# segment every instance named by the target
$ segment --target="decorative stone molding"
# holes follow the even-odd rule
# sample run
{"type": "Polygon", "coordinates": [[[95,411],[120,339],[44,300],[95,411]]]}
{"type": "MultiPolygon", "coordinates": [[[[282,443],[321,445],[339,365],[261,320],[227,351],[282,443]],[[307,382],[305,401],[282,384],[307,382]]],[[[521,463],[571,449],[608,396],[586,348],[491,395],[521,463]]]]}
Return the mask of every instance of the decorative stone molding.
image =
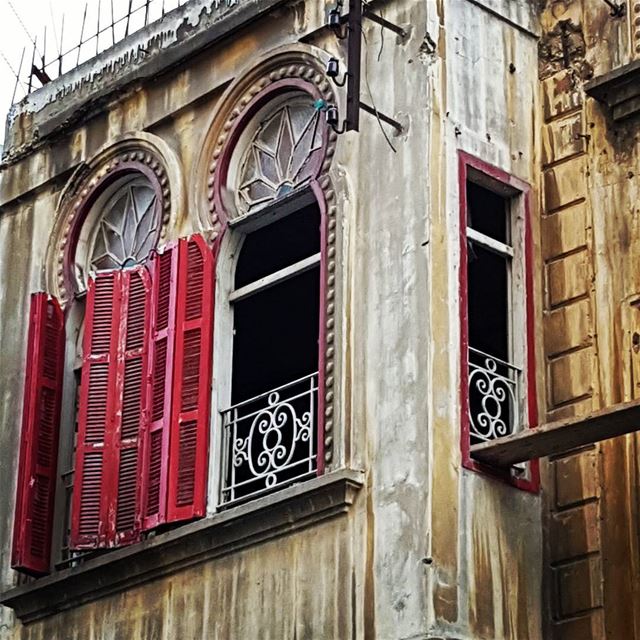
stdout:
{"type": "Polygon", "coordinates": [[[320,178],[318,185],[324,198],[326,235],[325,286],[324,294],[325,298],[324,313],[324,357],[321,361],[321,365],[324,369],[324,400],[323,404],[324,418],[324,463],[328,465],[333,462],[334,422],[334,388],[335,370],[336,274],[336,238],[337,216],[336,195],[329,175],[325,175],[320,178]]]}
{"type": "Polygon", "coordinates": [[[102,150],[91,159],[83,164],[75,171],[61,195],[57,209],[57,215],[47,253],[45,277],[48,291],[54,294],[64,305],[72,295],[81,292],[81,287],[76,278],[73,268],[74,254],[80,231],[92,205],[103,191],[117,179],[128,174],[144,175],[156,192],[157,204],[160,208],[161,224],[160,241],[165,240],[172,216],[177,216],[183,209],[184,192],[182,175],[177,157],[163,140],[146,132],[127,135],[102,150]]]}
{"type": "Polygon", "coordinates": [[[89,559],[78,566],[63,570],[25,585],[19,586],[0,594],[0,604],[13,608],[19,618],[25,623],[31,622],[61,611],[73,608],[187,568],[293,532],[348,512],[363,482],[363,473],[349,470],[340,470],[279,491],[275,493],[152,537],[142,542],[89,559]]]}
{"type": "MultiPolygon", "coordinates": [[[[271,102],[286,94],[297,95],[307,93],[319,106],[336,102],[331,82],[325,75],[327,53],[304,44],[274,51],[243,74],[228,88],[213,116],[197,167],[197,183],[194,201],[202,204],[196,208],[206,216],[200,220],[201,229],[210,229],[210,237],[213,242],[219,242],[226,228],[241,219],[227,185],[229,167],[243,132],[258,112],[271,102]]],[[[334,425],[335,339],[337,224],[337,206],[331,171],[338,135],[326,125],[322,117],[322,152],[317,157],[308,186],[312,191],[322,213],[324,246],[322,264],[324,274],[322,294],[326,303],[321,308],[322,344],[319,364],[324,392],[319,395],[320,409],[324,422],[324,436],[322,458],[319,462],[320,470],[333,463],[334,425]]]]}
{"type": "MultiPolygon", "coordinates": [[[[636,58],[640,57],[640,1],[634,0],[631,2],[630,11],[631,15],[629,17],[630,33],[630,37],[632,52],[631,51],[632,57],[636,58]]],[[[625,7],[624,3],[622,6],[625,7]]]]}
{"type": "MultiPolygon", "coordinates": [[[[299,45],[275,51],[254,66],[234,82],[222,98],[212,119],[199,161],[196,202],[202,202],[205,219],[201,221],[201,227],[212,229],[214,238],[218,236],[226,224],[236,216],[225,190],[226,172],[237,141],[244,129],[258,110],[279,95],[289,92],[309,93],[315,100],[323,100],[327,103],[335,102],[335,98],[331,84],[324,71],[327,54],[310,46],[299,45]]],[[[315,171],[314,179],[328,173],[338,137],[333,131],[325,127],[324,136],[324,158],[315,171]]]]}

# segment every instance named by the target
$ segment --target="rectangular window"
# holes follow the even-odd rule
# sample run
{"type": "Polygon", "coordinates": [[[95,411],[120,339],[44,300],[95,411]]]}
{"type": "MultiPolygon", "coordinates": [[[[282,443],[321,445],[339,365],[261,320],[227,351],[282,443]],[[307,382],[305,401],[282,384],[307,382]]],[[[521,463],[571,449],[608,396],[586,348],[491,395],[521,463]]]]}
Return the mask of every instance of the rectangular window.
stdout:
{"type": "Polygon", "coordinates": [[[461,322],[461,367],[462,447],[463,465],[467,468],[500,476],[525,489],[536,490],[538,479],[537,464],[515,466],[508,470],[484,469],[470,458],[470,446],[509,435],[536,424],[536,405],[534,365],[534,337],[532,329],[532,275],[530,261],[530,232],[528,228],[528,185],[479,160],[461,152],[460,157],[461,243],[460,288],[461,322]]]}

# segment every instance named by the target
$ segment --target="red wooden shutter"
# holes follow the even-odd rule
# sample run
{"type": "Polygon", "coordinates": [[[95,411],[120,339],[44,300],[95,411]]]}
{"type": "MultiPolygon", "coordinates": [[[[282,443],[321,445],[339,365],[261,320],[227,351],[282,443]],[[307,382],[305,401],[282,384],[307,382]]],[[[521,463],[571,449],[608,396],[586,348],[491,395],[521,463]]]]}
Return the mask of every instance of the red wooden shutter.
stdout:
{"type": "Polygon", "coordinates": [[[146,415],[145,392],[148,369],[147,345],[148,339],[150,281],[145,267],[135,269],[100,273],[89,283],[83,352],[83,364],[79,416],[79,427],[72,511],[71,548],[78,550],[126,544],[137,540],[140,528],[139,490],[140,480],[138,446],[146,415]]]}
{"type": "Polygon", "coordinates": [[[115,420],[113,450],[116,461],[112,468],[117,470],[117,489],[114,526],[109,536],[118,545],[131,543],[139,538],[141,519],[141,476],[139,448],[147,422],[146,399],[147,380],[149,376],[148,346],[150,331],[150,293],[151,285],[148,270],[144,267],[122,272],[123,285],[122,320],[120,343],[118,353],[118,382],[117,395],[122,397],[122,412],[115,420]]]}
{"type": "Polygon", "coordinates": [[[113,428],[113,408],[121,299],[120,290],[120,272],[101,273],[89,281],[83,350],[83,361],[78,420],[78,439],[76,450],[70,547],[76,550],[95,548],[106,542],[108,513],[110,498],[108,490],[109,484],[108,461],[109,433],[113,428]]]}
{"type": "Polygon", "coordinates": [[[166,522],[168,475],[169,443],[173,378],[173,366],[175,335],[178,258],[178,243],[172,243],[153,256],[150,263],[152,285],[151,308],[152,321],[149,351],[151,374],[149,380],[147,401],[150,415],[147,430],[144,437],[143,466],[142,525],[143,529],[149,529],[166,522]]]}
{"type": "Polygon", "coordinates": [[[214,273],[213,254],[202,237],[197,235],[179,241],[175,344],[172,397],[172,415],[170,433],[170,446],[167,521],[175,521],[189,519],[205,515],[206,500],[212,353],[214,273]]]}
{"type": "Polygon", "coordinates": [[[44,293],[32,294],[31,301],[21,438],[12,553],[12,568],[36,575],[48,573],[50,569],[51,539],[57,467],[57,460],[65,342],[63,314],[56,300],[44,293]]]}

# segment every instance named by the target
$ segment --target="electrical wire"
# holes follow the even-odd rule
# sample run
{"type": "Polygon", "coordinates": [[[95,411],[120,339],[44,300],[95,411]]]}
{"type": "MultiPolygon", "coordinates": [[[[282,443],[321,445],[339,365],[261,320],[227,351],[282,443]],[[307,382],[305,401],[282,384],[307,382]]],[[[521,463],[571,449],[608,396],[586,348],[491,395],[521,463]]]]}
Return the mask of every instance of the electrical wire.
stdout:
{"type": "Polygon", "coordinates": [[[19,74],[14,69],[12,65],[8,59],[2,51],[0,51],[0,56],[4,61],[7,65],[15,77],[22,87],[26,90],[26,86],[24,84],[20,79],[19,74]]]}
{"type": "Polygon", "coordinates": [[[365,43],[365,82],[370,101],[380,128],[387,143],[394,153],[397,153],[397,150],[392,143],[383,125],[378,112],[370,85],[369,78],[369,69],[368,58],[369,48],[366,36],[361,24],[360,27],[364,43],[365,43]]]}
{"type": "Polygon", "coordinates": [[[20,25],[34,46],[39,55],[42,56],[42,54],[38,48],[37,42],[31,35],[14,6],[11,0],[7,0],[8,5],[14,14],[20,25]]]}

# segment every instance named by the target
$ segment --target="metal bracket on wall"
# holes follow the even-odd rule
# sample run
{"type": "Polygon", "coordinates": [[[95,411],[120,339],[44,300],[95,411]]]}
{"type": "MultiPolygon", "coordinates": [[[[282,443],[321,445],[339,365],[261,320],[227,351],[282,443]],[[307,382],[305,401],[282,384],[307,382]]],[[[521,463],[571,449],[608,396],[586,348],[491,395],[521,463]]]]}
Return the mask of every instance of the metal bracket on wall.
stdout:
{"type": "Polygon", "coordinates": [[[623,2],[619,3],[612,0],[602,0],[610,7],[611,11],[610,15],[613,17],[624,17],[626,14],[626,4],[623,2]]]}
{"type": "Polygon", "coordinates": [[[403,125],[396,120],[378,111],[375,107],[364,103],[360,100],[361,88],[362,28],[362,19],[366,18],[395,33],[403,39],[409,34],[401,27],[392,23],[372,12],[368,6],[363,6],[363,0],[349,0],[349,12],[343,16],[342,11],[344,0],[337,0],[336,6],[329,11],[328,24],[338,39],[347,39],[347,69],[342,79],[339,79],[339,61],[335,58],[331,58],[327,66],[327,75],[332,78],[337,86],[344,86],[346,82],[347,92],[346,114],[341,126],[338,108],[334,105],[327,105],[326,114],[327,123],[339,134],[349,131],[359,131],[360,115],[360,109],[373,115],[381,121],[391,126],[400,134],[403,130],[403,125]]]}

